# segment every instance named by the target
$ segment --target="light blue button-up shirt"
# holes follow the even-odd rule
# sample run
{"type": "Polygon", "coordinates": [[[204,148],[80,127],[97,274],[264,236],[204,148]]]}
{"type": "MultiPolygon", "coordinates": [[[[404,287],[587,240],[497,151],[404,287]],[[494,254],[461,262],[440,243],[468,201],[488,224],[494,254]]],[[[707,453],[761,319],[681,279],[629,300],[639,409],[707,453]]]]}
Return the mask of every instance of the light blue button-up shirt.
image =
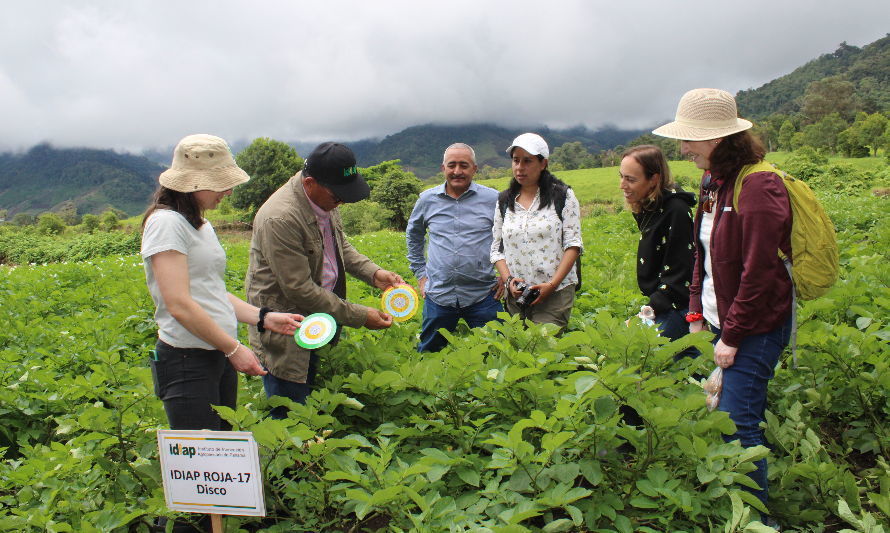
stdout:
{"type": "Polygon", "coordinates": [[[474,183],[457,199],[447,195],[444,183],[421,193],[414,207],[406,229],[406,237],[410,266],[417,280],[427,277],[426,296],[439,305],[451,307],[465,307],[481,301],[495,286],[496,276],[489,256],[492,239],[492,223],[497,204],[498,192],[492,188],[474,183]],[[424,243],[428,240],[426,254],[424,254],[424,243]]]}

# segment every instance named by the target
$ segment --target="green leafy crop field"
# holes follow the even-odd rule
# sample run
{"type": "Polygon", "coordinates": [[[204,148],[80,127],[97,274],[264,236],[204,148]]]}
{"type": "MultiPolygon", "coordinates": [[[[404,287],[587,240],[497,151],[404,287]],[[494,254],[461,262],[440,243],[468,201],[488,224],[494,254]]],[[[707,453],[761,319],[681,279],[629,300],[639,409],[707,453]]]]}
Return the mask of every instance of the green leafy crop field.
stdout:
{"type": "MultiPolygon", "coordinates": [[[[476,531],[480,532],[565,531],[769,531],[755,524],[758,503],[738,487],[756,459],[767,455],[770,465],[770,511],[789,531],[885,531],[890,515],[890,268],[890,209],[886,198],[826,190],[819,193],[838,228],[842,270],[840,282],[824,297],[801,306],[797,369],[785,355],[771,384],[767,434],[772,448],[745,449],[721,439],[734,428],[724,413],[707,411],[698,377],[712,369],[709,356],[673,362],[673,354],[692,344],[708,353],[710,333],[700,333],[670,344],[637,321],[624,324],[644,300],[635,287],[634,257],[638,234],[628,211],[603,212],[584,218],[584,288],[578,297],[568,333],[557,338],[548,327],[528,327],[505,315],[503,323],[453,334],[451,346],[438,354],[416,354],[417,318],[384,331],[347,330],[340,345],[322,350],[319,385],[305,406],[295,405],[286,421],[265,418],[268,407],[259,379],[241,377],[238,410],[221,410],[237,429],[252,431],[260,445],[268,514],[265,520],[229,517],[226,531],[476,531]],[[619,413],[623,405],[633,407],[645,421],[641,427],[626,426],[619,413]]],[[[146,357],[156,332],[139,256],[132,254],[75,262],[3,267],[0,271],[0,491],[0,531],[149,531],[155,516],[165,514],[154,430],[165,427],[163,407],[154,395],[146,357]]],[[[559,173],[587,204],[603,203],[620,208],[615,168],[559,173]]],[[[409,278],[403,234],[380,232],[353,236],[352,244],[379,263],[409,278]]],[[[229,261],[226,281],[233,292],[242,293],[248,243],[234,238],[225,240],[229,261]]],[[[376,306],[380,293],[350,279],[350,300],[376,306]]],[[[674,172],[695,176],[690,164],[678,164],[674,172]]]]}

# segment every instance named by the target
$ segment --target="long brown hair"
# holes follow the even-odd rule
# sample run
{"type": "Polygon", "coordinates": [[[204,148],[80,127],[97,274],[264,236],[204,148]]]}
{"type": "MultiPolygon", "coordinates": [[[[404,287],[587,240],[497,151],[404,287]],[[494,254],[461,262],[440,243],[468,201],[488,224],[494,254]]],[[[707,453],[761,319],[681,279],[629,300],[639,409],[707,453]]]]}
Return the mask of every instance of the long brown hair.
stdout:
{"type": "Polygon", "coordinates": [[[621,161],[626,157],[632,157],[643,169],[646,180],[651,182],[657,174],[660,178],[646,198],[637,203],[629,204],[632,212],[637,213],[654,205],[660,200],[664,189],[673,189],[675,185],[667,160],[660,148],[654,145],[639,145],[627,149],[621,156],[621,161]]]}
{"type": "Polygon", "coordinates": [[[180,213],[196,230],[200,228],[204,222],[200,208],[196,200],[191,192],[185,193],[169,189],[160,185],[153,195],[152,199],[146,211],[143,216],[142,224],[143,230],[147,220],[152,213],[159,209],[168,209],[180,213]]]}
{"type": "Polygon", "coordinates": [[[736,176],[743,166],[760,162],[766,154],[766,150],[760,140],[750,133],[749,129],[724,137],[720,143],[716,145],[709,158],[711,175],[720,180],[727,180],[736,176]]]}

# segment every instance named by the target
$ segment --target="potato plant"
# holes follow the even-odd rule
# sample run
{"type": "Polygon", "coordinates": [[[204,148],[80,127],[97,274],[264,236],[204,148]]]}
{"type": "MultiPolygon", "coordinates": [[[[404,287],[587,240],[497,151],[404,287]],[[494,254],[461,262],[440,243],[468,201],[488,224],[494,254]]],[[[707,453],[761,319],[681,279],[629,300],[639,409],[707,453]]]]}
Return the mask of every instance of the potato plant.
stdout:
{"type": "MultiPolygon", "coordinates": [[[[579,295],[568,333],[558,338],[548,326],[528,326],[509,316],[482,329],[459,328],[444,352],[416,354],[417,319],[384,331],[348,330],[339,346],[323,349],[318,387],[305,406],[265,397],[259,380],[242,378],[237,410],[219,409],[236,428],[252,431],[261,446],[268,518],[227,518],[228,531],[477,531],[481,532],[562,531],[770,531],[759,522],[759,503],[741,489],[755,460],[766,456],[770,463],[770,511],[788,530],[879,532],[890,519],[890,350],[890,269],[890,215],[886,199],[824,192],[823,199],[839,230],[843,276],[827,295],[800,307],[797,369],[786,353],[771,384],[767,434],[771,446],[746,449],[721,437],[735,429],[724,413],[707,411],[698,378],[713,368],[708,356],[674,362],[672,355],[693,344],[707,354],[711,335],[702,332],[670,344],[637,320],[624,324],[644,300],[636,289],[633,262],[637,233],[627,211],[585,218],[584,289],[579,295]],[[265,416],[270,405],[290,404],[290,418],[277,422],[265,416]],[[629,408],[641,417],[638,425],[624,421],[629,408]]],[[[0,268],[0,529],[7,531],[149,531],[155,516],[165,515],[154,431],[166,426],[162,406],[153,393],[146,357],[156,335],[141,263],[136,254],[88,260],[0,268]]],[[[353,236],[352,244],[382,265],[408,277],[403,235],[390,231],[353,236]]],[[[228,285],[242,293],[248,245],[242,240],[225,241],[229,257],[228,285]]],[[[351,300],[376,306],[380,293],[352,280],[348,288],[351,300]]]]}

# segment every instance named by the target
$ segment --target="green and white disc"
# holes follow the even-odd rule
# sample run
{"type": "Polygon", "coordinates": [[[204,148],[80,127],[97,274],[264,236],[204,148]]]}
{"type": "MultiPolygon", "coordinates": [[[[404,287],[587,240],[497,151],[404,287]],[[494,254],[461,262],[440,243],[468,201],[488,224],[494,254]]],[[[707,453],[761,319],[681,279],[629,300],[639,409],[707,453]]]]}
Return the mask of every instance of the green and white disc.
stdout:
{"type": "Polygon", "coordinates": [[[337,327],[336,322],[331,315],[324,313],[316,313],[305,317],[302,322],[300,327],[296,332],[294,336],[297,344],[307,349],[315,349],[320,348],[332,340],[336,332],[337,327]]]}
{"type": "Polygon", "coordinates": [[[400,322],[408,320],[414,316],[419,307],[419,299],[415,290],[410,285],[404,284],[387,289],[383,294],[381,301],[381,306],[384,311],[392,316],[394,320],[400,322]]]}

